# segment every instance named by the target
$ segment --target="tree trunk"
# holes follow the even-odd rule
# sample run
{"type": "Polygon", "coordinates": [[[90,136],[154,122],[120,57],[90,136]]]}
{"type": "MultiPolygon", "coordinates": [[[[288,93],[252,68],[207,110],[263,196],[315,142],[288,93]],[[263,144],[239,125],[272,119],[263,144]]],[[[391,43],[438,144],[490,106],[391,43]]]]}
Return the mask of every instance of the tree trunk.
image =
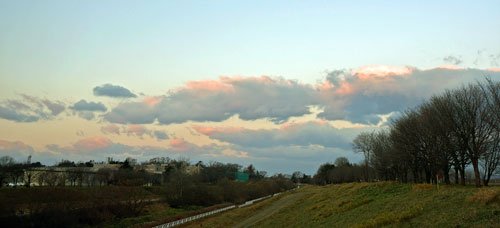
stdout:
{"type": "Polygon", "coordinates": [[[447,161],[446,161],[444,166],[443,168],[443,172],[445,184],[450,184],[450,177],[449,172],[451,167],[450,166],[449,162],[447,161]]]}
{"type": "Polygon", "coordinates": [[[450,182],[450,177],[449,172],[445,172],[444,174],[445,184],[448,184],[449,186],[450,182]]]}
{"type": "Polygon", "coordinates": [[[461,169],[460,170],[461,185],[465,186],[466,185],[465,178],[465,165],[462,165],[461,169]]]}
{"type": "Polygon", "coordinates": [[[427,170],[425,172],[426,183],[431,183],[431,172],[427,170]]]}
{"type": "Polygon", "coordinates": [[[455,166],[454,168],[455,172],[455,184],[457,184],[458,186],[459,180],[459,171],[458,167],[455,166]]]}
{"type": "Polygon", "coordinates": [[[478,159],[471,159],[474,171],[475,181],[476,188],[477,187],[481,187],[481,178],[478,165],[478,159]]]}
{"type": "Polygon", "coordinates": [[[489,184],[489,182],[493,173],[494,172],[489,171],[488,172],[485,179],[484,180],[484,186],[488,186],[489,184]]]}

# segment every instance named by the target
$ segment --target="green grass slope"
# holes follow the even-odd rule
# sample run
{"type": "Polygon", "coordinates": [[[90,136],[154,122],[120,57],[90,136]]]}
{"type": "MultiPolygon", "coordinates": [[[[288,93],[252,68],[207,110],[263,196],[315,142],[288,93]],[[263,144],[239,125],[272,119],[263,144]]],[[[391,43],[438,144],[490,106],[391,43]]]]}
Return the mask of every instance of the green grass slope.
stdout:
{"type": "MultiPolygon", "coordinates": [[[[451,186],[440,186],[439,191],[435,186],[423,184],[417,185],[383,182],[379,183],[355,183],[325,186],[307,186],[291,194],[301,194],[300,198],[290,205],[282,209],[253,225],[259,227],[378,227],[383,226],[406,227],[454,227],[458,226],[471,227],[500,227],[500,187],[489,187],[478,189],[473,187],[451,186]]],[[[238,225],[238,223],[228,224],[231,216],[238,216],[240,222],[243,215],[249,217],[253,215],[236,211],[218,216],[197,223],[217,226],[218,221],[225,221],[223,226],[232,225],[238,225]]]]}

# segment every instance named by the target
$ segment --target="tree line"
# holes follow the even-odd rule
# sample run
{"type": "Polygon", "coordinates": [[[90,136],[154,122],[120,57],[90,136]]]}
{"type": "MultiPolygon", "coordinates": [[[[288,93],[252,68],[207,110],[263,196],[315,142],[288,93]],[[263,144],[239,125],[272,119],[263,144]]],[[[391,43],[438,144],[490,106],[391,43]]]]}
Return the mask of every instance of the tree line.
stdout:
{"type": "Polygon", "coordinates": [[[475,186],[487,185],[494,174],[499,171],[500,157],[500,83],[486,78],[484,81],[468,84],[431,97],[415,108],[407,110],[398,118],[393,120],[387,128],[379,131],[362,133],[355,138],[353,142],[354,151],[364,154],[364,180],[380,179],[431,183],[443,179],[445,183],[450,184],[450,173],[454,174],[455,183],[465,185],[466,168],[472,167],[475,186]]]}
{"type": "Polygon", "coordinates": [[[364,132],[356,136],[352,143],[354,152],[363,153],[364,159],[360,164],[350,164],[346,158],[339,158],[333,163],[326,163],[320,166],[312,181],[317,184],[326,184],[359,181],[394,180],[402,182],[433,183],[440,181],[450,185],[452,179],[458,184],[466,185],[467,170],[472,169],[475,186],[488,185],[493,175],[500,173],[500,83],[487,78],[485,80],[465,85],[455,89],[447,90],[440,94],[431,97],[420,105],[405,111],[398,117],[391,120],[389,125],[377,131],[364,132]]]}

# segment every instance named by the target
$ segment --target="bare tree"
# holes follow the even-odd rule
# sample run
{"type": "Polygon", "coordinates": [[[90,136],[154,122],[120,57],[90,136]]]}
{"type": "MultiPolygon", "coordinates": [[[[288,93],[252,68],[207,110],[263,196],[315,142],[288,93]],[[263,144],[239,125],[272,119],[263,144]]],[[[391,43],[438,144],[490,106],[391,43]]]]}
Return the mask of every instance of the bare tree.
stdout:
{"type": "Polygon", "coordinates": [[[479,85],[468,85],[456,90],[454,94],[457,102],[456,102],[454,111],[457,115],[460,125],[457,125],[462,140],[465,144],[467,149],[467,154],[473,166],[475,183],[477,187],[481,186],[481,177],[479,167],[479,159],[485,155],[488,151],[488,146],[490,142],[492,133],[494,132],[494,128],[489,122],[489,110],[483,93],[479,85]]]}
{"type": "Polygon", "coordinates": [[[487,186],[492,176],[498,168],[500,164],[500,82],[495,82],[489,78],[486,78],[485,83],[478,83],[482,91],[485,98],[486,105],[489,113],[487,120],[488,123],[494,130],[491,135],[491,139],[488,143],[488,151],[481,157],[480,162],[483,173],[482,174],[483,184],[487,186]]]}
{"type": "Polygon", "coordinates": [[[50,170],[45,171],[43,175],[41,175],[42,177],[43,182],[47,184],[48,186],[53,187],[57,185],[59,178],[59,173],[56,172],[52,169],[48,169],[50,170]]]}
{"type": "Polygon", "coordinates": [[[374,133],[372,133],[364,132],[360,134],[353,140],[353,150],[356,152],[363,153],[364,157],[364,177],[365,181],[369,181],[371,179],[369,169],[369,165],[373,156],[373,142],[372,142],[374,135],[374,133]]]}

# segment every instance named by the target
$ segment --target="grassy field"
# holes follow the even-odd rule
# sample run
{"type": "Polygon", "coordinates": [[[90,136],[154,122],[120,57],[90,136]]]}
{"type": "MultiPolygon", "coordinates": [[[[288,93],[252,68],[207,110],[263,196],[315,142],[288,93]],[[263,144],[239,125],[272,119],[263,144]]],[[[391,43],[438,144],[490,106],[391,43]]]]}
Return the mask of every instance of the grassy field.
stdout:
{"type": "Polygon", "coordinates": [[[402,184],[386,182],[378,183],[355,183],[325,186],[307,186],[296,191],[255,205],[248,208],[238,209],[188,225],[192,227],[210,227],[245,226],[249,225],[248,221],[254,221],[250,226],[267,227],[377,227],[383,226],[406,227],[455,227],[459,226],[470,227],[500,227],[500,187],[487,187],[478,189],[473,187],[451,186],[440,186],[439,191],[435,186],[424,184],[402,184]],[[258,212],[279,203],[288,205],[277,210],[267,212],[265,216],[256,218],[258,212]]]}

